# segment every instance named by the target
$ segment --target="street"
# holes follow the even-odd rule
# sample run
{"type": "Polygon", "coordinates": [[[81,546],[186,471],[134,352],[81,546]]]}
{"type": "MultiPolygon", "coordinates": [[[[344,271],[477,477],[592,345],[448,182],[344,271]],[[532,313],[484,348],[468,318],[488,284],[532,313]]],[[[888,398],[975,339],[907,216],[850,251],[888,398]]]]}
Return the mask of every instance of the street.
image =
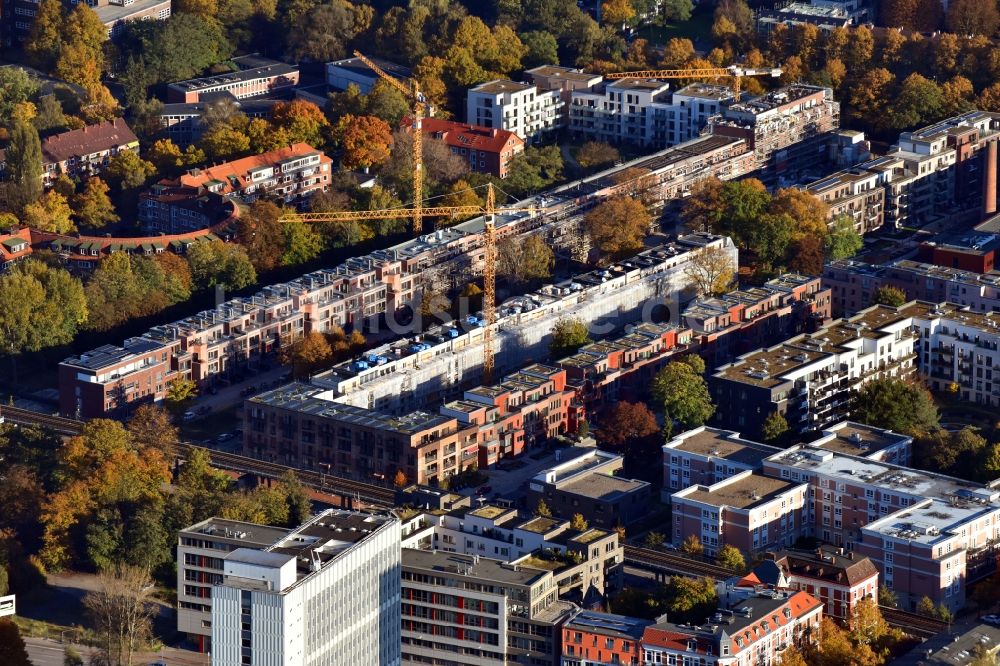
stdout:
{"type": "MultiPolygon", "coordinates": [[[[196,652],[180,650],[173,648],[163,648],[159,654],[147,653],[140,653],[133,662],[135,666],[148,666],[161,663],[171,666],[206,666],[210,663],[208,654],[201,654],[196,652]]],[[[62,666],[65,652],[65,646],[56,640],[36,638],[25,638],[28,654],[33,666],[62,666]]],[[[76,645],[77,651],[83,656],[85,665],[94,650],[86,646],[76,645]]]]}

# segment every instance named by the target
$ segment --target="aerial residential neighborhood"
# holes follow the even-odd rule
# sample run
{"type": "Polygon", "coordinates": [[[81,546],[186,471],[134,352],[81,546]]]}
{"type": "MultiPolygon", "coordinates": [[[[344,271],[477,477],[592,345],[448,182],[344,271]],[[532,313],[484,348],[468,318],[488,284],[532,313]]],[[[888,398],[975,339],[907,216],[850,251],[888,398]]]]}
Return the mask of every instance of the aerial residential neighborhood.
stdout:
{"type": "Polygon", "coordinates": [[[0,4],[0,666],[997,666],[1000,662],[1000,169],[1000,8],[994,0],[321,0],[258,2],[12,0],[0,4]]]}

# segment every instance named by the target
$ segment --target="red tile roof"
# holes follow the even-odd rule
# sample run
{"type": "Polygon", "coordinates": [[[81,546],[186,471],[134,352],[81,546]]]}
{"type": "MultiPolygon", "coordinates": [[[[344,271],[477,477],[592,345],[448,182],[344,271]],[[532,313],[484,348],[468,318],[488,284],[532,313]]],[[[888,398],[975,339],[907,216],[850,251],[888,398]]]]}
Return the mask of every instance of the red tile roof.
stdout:
{"type": "Polygon", "coordinates": [[[0,233],[0,261],[5,262],[20,258],[32,254],[32,240],[30,228],[22,228],[12,233],[0,233]],[[24,248],[14,253],[13,248],[18,247],[23,244],[24,248]]]}
{"type": "Polygon", "coordinates": [[[123,120],[116,119],[57,134],[46,138],[42,143],[43,158],[48,163],[59,163],[73,158],[101,152],[122,146],[138,143],[138,138],[123,120]]]}
{"type": "Polygon", "coordinates": [[[449,146],[459,148],[465,148],[492,153],[500,154],[512,148],[523,147],[524,141],[512,132],[502,129],[490,128],[434,118],[427,118],[422,120],[422,129],[425,134],[431,134],[444,141],[449,146]]]}
{"type": "Polygon", "coordinates": [[[329,164],[333,161],[320,151],[305,143],[297,143],[288,147],[206,168],[192,170],[179,178],[180,185],[196,188],[200,186],[204,186],[211,181],[218,181],[224,184],[219,193],[226,194],[236,191],[230,178],[235,178],[240,183],[240,191],[253,183],[246,182],[247,172],[260,168],[272,166],[277,163],[287,160],[319,152],[321,159],[321,163],[329,164]]]}

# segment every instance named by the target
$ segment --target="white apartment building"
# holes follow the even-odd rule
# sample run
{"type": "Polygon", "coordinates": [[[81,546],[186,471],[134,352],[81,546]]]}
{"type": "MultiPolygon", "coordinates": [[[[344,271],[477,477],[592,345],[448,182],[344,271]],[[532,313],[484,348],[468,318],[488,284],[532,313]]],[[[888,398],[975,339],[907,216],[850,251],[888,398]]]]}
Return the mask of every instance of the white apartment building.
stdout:
{"type": "Polygon", "coordinates": [[[512,132],[528,143],[538,141],[559,127],[564,103],[559,90],[540,90],[534,85],[506,80],[496,80],[477,85],[468,91],[466,120],[469,124],[506,130],[512,132]]]}
{"type": "Polygon", "coordinates": [[[212,587],[212,666],[342,666],[360,664],[401,665],[401,567],[400,522],[394,515],[382,516],[328,509],[264,549],[239,548],[224,556],[222,582],[212,587]]]}
{"type": "Polygon", "coordinates": [[[212,587],[222,582],[224,570],[224,559],[228,553],[239,548],[264,548],[287,535],[290,530],[251,523],[215,518],[211,518],[179,531],[177,557],[177,630],[198,646],[200,652],[211,652],[211,607],[212,587]]]}

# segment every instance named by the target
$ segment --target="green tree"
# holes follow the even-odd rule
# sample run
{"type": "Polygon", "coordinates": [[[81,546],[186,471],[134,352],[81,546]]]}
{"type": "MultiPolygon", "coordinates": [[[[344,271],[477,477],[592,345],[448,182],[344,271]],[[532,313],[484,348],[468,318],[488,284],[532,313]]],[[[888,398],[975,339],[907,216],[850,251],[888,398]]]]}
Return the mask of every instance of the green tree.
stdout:
{"type": "Polygon", "coordinates": [[[521,43],[528,49],[523,61],[525,69],[559,62],[558,51],[558,44],[555,38],[551,33],[541,30],[524,32],[520,34],[521,43]]]}
{"type": "Polygon", "coordinates": [[[909,300],[906,292],[899,288],[891,285],[884,285],[876,289],[872,296],[871,305],[881,304],[896,307],[902,306],[909,300]]]}
{"type": "Polygon", "coordinates": [[[74,198],[74,210],[76,218],[82,226],[93,229],[97,229],[118,222],[119,218],[108,194],[109,188],[98,176],[87,179],[84,191],[74,198]]]}
{"type": "Polygon", "coordinates": [[[944,98],[940,87],[933,81],[917,73],[912,73],[903,82],[897,94],[893,97],[889,110],[889,114],[892,127],[899,129],[903,129],[917,126],[938,120],[942,117],[944,106],[944,98]]]}
{"type": "Polygon", "coordinates": [[[936,614],[936,609],[932,600],[928,597],[924,596],[919,601],[916,607],[915,613],[929,617],[934,617],[936,614]]]}
{"type": "Polygon", "coordinates": [[[136,151],[128,150],[123,150],[111,158],[105,171],[107,177],[117,184],[123,190],[137,189],[143,186],[156,172],[155,166],[151,163],[142,159],[136,151]]]}
{"type": "Polygon", "coordinates": [[[122,55],[122,61],[127,63],[129,58],[142,62],[145,71],[143,85],[152,85],[196,77],[212,65],[225,60],[232,54],[232,47],[226,38],[219,23],[191,14],[176,12],[165,20],[128,22],[125,26],[122,35],[116,40],[122,55]]]}
{"type": "Polygon", "coordinates": [[[305,489],[295,472],[288,470],[279,478],[279,488],[285,497],[285,502],[288,508],[288,514],[287,527],[296,527],[305,523],[311,516],[311,502],[305,489]]]}
{"type": "Polygon", "coordinates": [[[661,6],[663,23],[674,23],[688,21],[691,17],[693,9],[693,4],[691,0],[664,0],[661,6]]]}
{"type": "Polygon", "coordinates": [[[551,357],[557,359],[573,354],[582,346],[592,341],[586,324],[583,320],[575,318],[564,318],[557,321],[552,330],[549,351],[551,357]]]}
{"type": "Polygon", "coordinates": [[[213,516],[220,514],[233,483],[231,478],[223,472],[211,468],[210,453],[203,449],[194,449],[189,452],[178,476],[177,484],[180,496],[177,502],[191,508],[190,522],[199,522],[213,516]]]}
{"type": "Polygon", "coordinates": [[[42,178],[42,158],[41,145],[37,131],[30,123],[17,121],[10,130],[10,142],[6,150],[5,169],[8,181],[5,188],[10,209],[19,213],[28,205],[38,200],[42,194],[43,189],[42,178]]]}
{"type": "Polygon", "coordinates": [[[863,247],[863,240],[861,236],[855,229],[854,221],[847,215],[839,215],[834,220],[829,233],[823,240],[828,260],[838,260],[845,259],[854,255],[863,247]]]}
{"type": "Polygon", "coordinates": [[[197,243],[187,251],[187,257],[195,283],[207,287],[219,285],[231,290],[238,290],[257,282],[257,274],[246,252],[241,246],[217,241],[197,243]]]}
{"type": "Polygon", "coordinates": [[[409,103],[403,93],[384,80],[379,79],[365,98],[365,108],[358,113],[371,115],[379,118],[388,123],[390,127],[398,127],[404,116],[408,115],[410,111],[409,103]]]}
{"type": "Polygon", "coordinates": [[[33,119],[33,123],[39,131],[54,130],[61,130],[67,127],[67,119],[63,112],[61,103],[55,94],[47,94],[39,97],[37,105],[37,116],[33,119]]]}
{"type": "Polygon", "coordinates": [[[770,442],[780,439],[789,429],[789,424],[781,412],[775,411],[768,415],[763,424],[762,431],[763,440],[770,442]]]}
{"type": "Polygon", "coordinates": [[[15,117],[16,108],[34,98],[38,91],[38,82],[26,73],[24,69],[13,67],[0,68],[0,120],[0,124],[7,126],[15,117]]]}
{"type": "MultiPolygon", "coordinates": [[[[65,270],[48,266],[41,262],[28,260],[0,275],[0,352],[9,356],[13,364],[20,353],[37,351],[44,348],[69,343],[74,338],[79,327],[86,321],[88,314],[82,284],[65,270]]],[[[17,381],[16,366],[12,366],[13,378],[17,381]]]]}
{"type": "Polygon", "coordinates": [[[552,518],[552,513],[548,506],[543,499],[539,499],[538,503],[535,508],[534,515],[539,517],[552,518]]]}
{"type": "Polygon", "coordinates": [[[712,403],[706,382],[703,377],[695,372],[689,364],[673,360],[657,373],[653,380],[650,391],[653,402],[663,410],[665,418],[665,431],[668,435],[672,430],[672,421],[679,421],[687,430],[702,425],[715,413],[715,407],[712,403]]]}
{"type": "Polygon", "coordinates": [[[63,6],[59,0],[42,0],[38,6],[38,12],[33,22],[28,36],[24,43],[24,48],[30,62],[39,69],[45,72],[52,72],[61,49],[62,35],[62,28],[64,23],[63,6]]]}
{"type": "Polygon", "coordinates": [[[787,214],[763,214],[758,220],[757,224],[752,226],[747,235],[748,244],[754,251],[759,259],[768,266],[782,266],[795,230],[795,221],[787,214]]]}
{"type": "Polygon", "coordinates": [[[896,432],[914,434],[935,430],[938,426],[939,418],[937,409],[928,391],[918,384],[891,377],[875,379],[866,383],[855,395],[852,405],[852,419],[874,426],[891,429],[896,432]]]}
{"type": "Polygon", "coordinates": [[[318,231],[311,225],[298,220],[284,221],[282,228],[284,239],[283,251],[280,264],[285,265],[295,265],[305,263],[318,257],[324,248],[324,240],[318,231]]]}
{"type": "Polygon", "coordinates": [[[718,551],[716,555],[716,563],[721,566],[737,573],[742,573],[746,571],[746,561],[741,551],[737,548],[729,544],[724,544],[718,551]]]}
{"type": "Polygon", "coordinates": [[[645,548],[657,548],[661,546],[665,543],[665,537],[661,532],[651,531],[646,534],[644,541],[645,548]]]}
{"type": "Polygon", "coordinates": [[[508,175],[505,181],[505,189],[516,196],[526,196],[546,188],[560,178],[563,170],[563,160],[558,146],[547,146],[543,147],[529,146],[525,151],[513,158],[510,162],[508,168],[508,175]]]}
{"type": "Polygon", "coordinates": [[[894,608],[898,606],[898,596],[884,583],[882,583],[879,588],[878,595],[878,605],[894,608]]]}
{"type": "Polygon", "coordinates": [[[715,587],[715,581],[711,578],[700,578],[694,579],[681,576],[672,576],[665,589],[665,604],[668,615],[673,622],[695,622],[702,621],[716,609],[719,600],[715,587]]]}
{"type": "Polygon", "coordinates": [[[167,387],[166,399],[170,403],[177,404],[186,403],[195,398],[198,393],[197,386],[193,380],[182,377],[178,377],[170,382],[167,387]]]}

